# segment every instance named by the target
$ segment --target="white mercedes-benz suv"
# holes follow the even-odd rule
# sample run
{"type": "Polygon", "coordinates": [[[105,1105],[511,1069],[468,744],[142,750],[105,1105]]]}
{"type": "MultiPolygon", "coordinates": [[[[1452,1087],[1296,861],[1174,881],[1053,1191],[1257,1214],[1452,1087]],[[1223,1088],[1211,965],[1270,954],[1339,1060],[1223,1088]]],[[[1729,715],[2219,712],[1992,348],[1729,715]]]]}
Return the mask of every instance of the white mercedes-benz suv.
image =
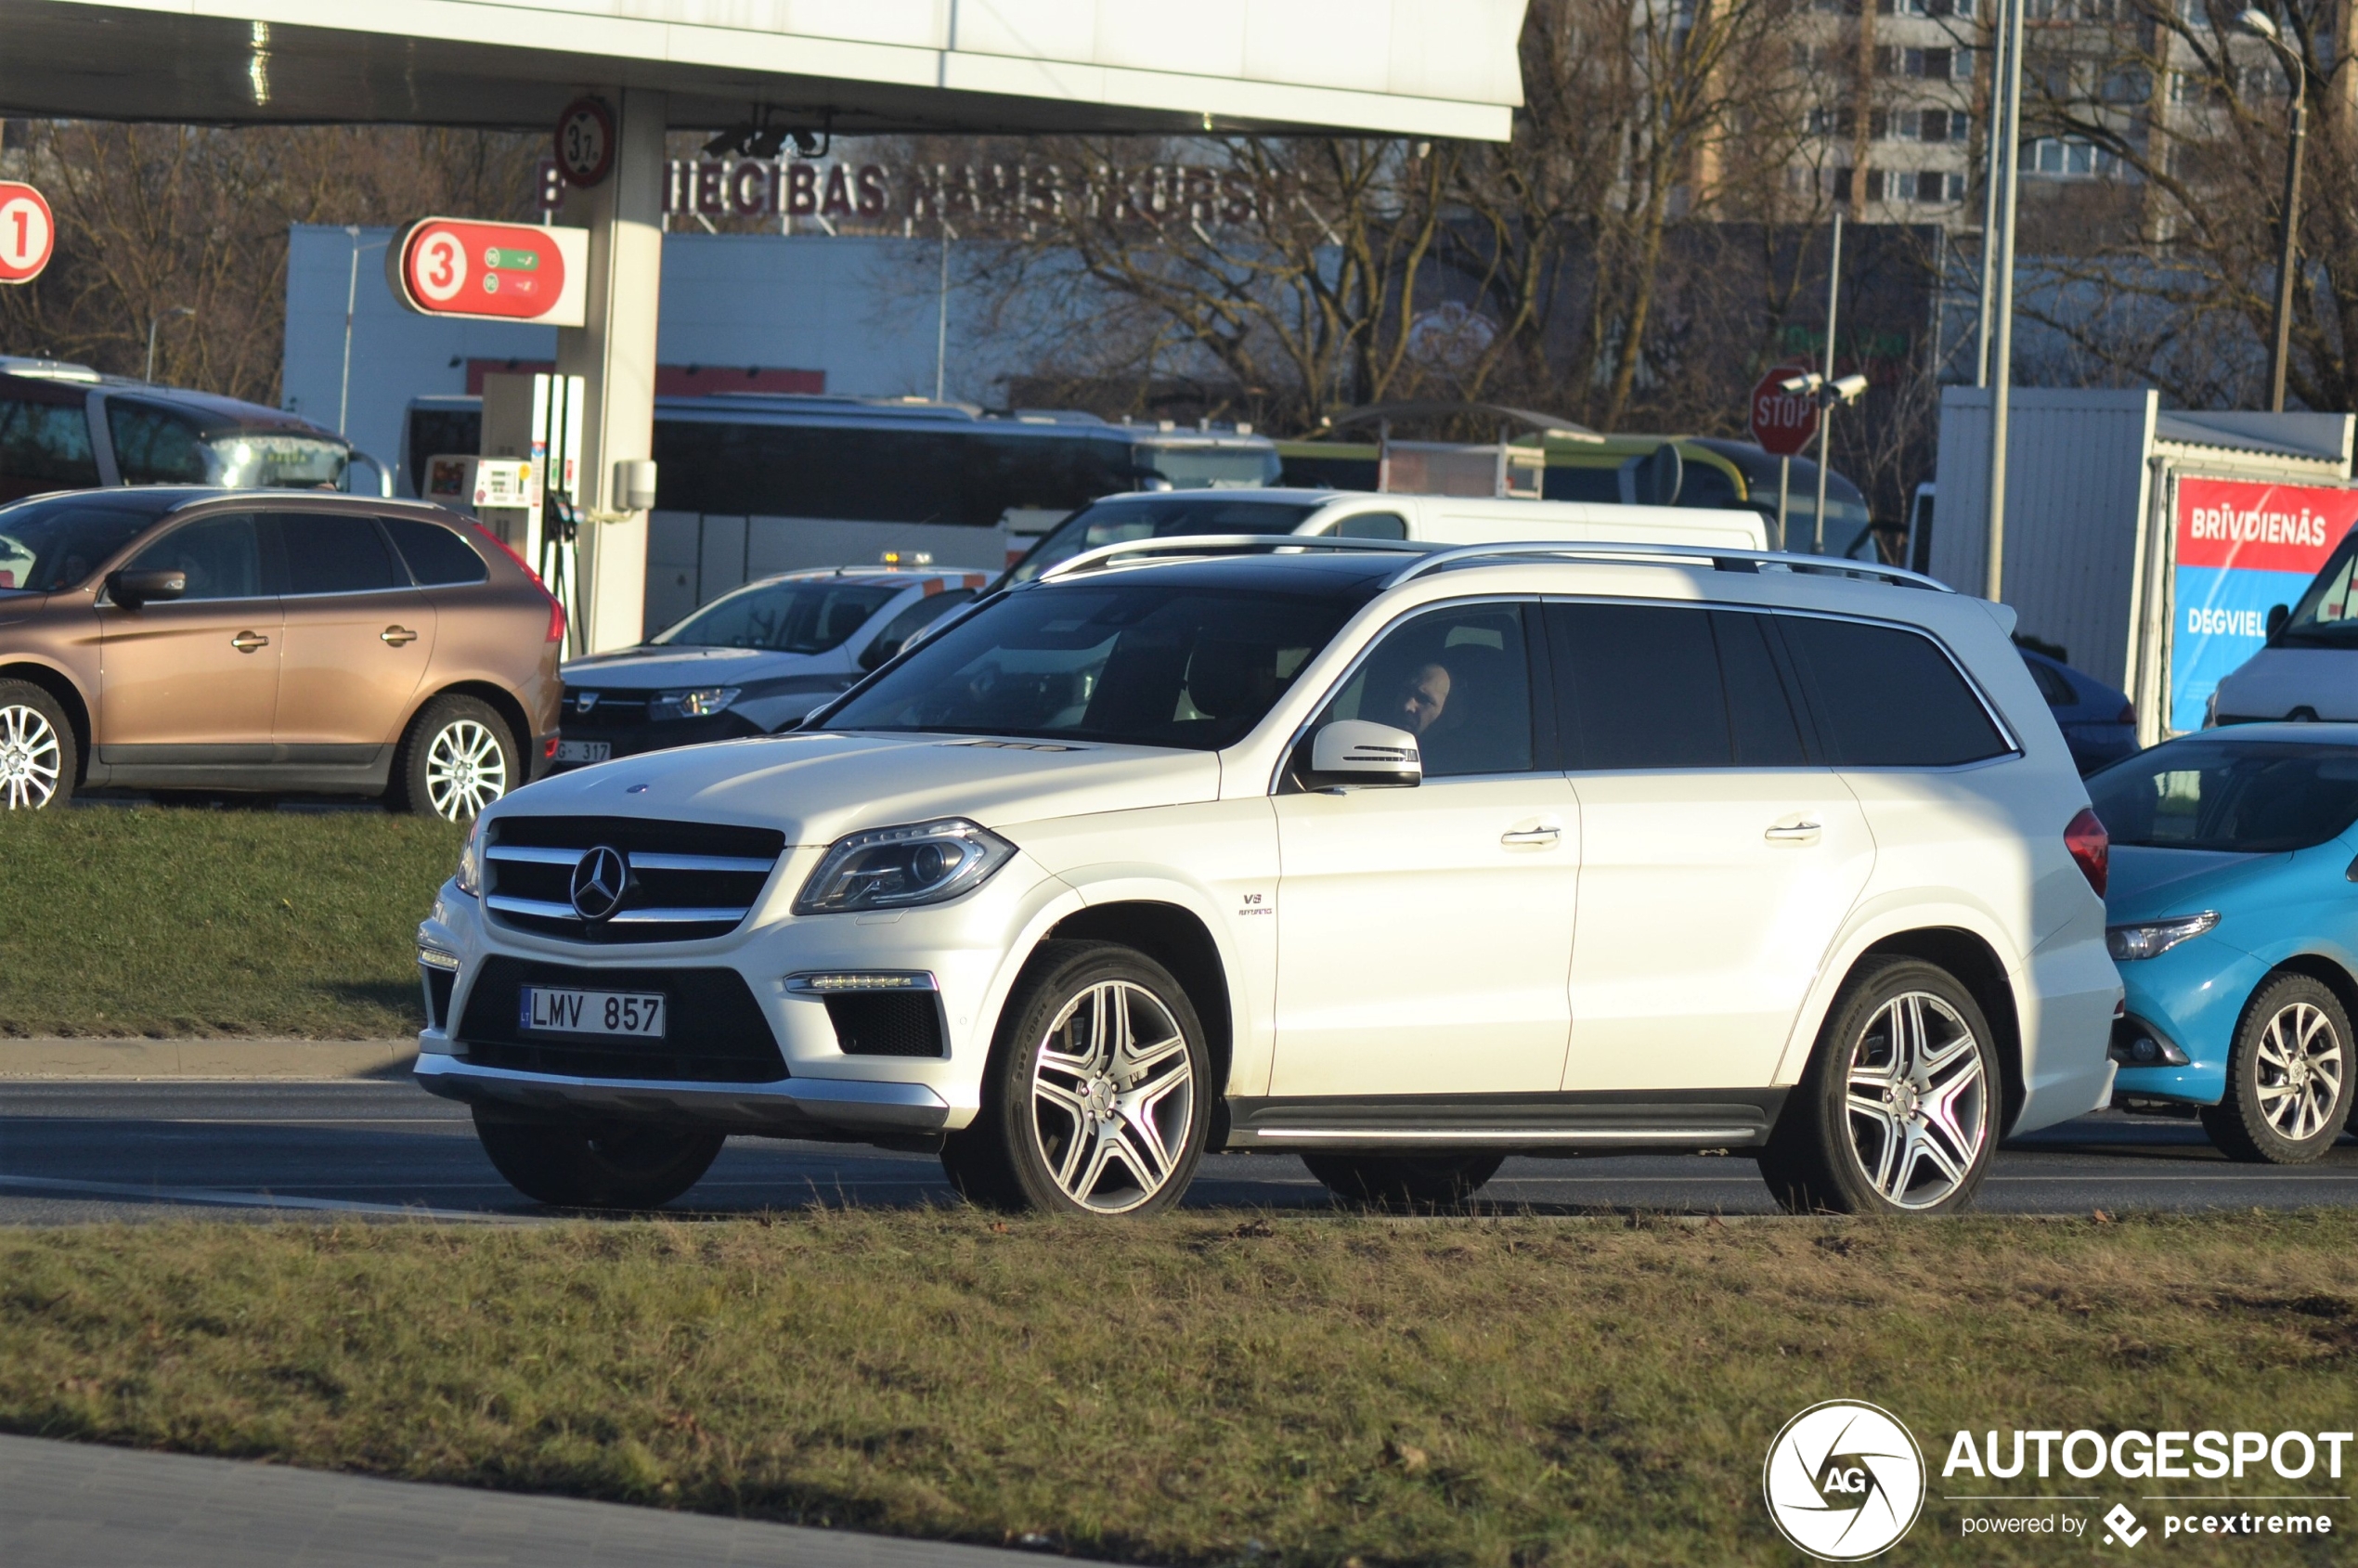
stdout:
{"type": "Polygon", "coordinates": [[[1106,1214],[1151,1212],[1177,1201],[1205,1150],[1290,1151],[1347,1200],[1416,1207],[1464,1199],[1509,1156],[1708,1149],[1749,1153],[1791,1209],[1935,1212],[1968,1202],[1999,1140],[2104,1105],[2119,981],[2104,945],[2105,837],[2046,704],[2008,641],[2011,613],[1898,571],[1702,547],[1394,543],[1242,538],[1140,541],[1093,552],[970,607],[790,733],[636,757],[543,782],[486,810],[419,936],[429,1014],[417,1070],[425,1088],[472,1104],[486,1151],[522,1192],[557,1205],[652,1207],[690,1189],[730,1133],[861,1140],[938,1152],[957,1187],[979,1202],[1106,1214]]]}

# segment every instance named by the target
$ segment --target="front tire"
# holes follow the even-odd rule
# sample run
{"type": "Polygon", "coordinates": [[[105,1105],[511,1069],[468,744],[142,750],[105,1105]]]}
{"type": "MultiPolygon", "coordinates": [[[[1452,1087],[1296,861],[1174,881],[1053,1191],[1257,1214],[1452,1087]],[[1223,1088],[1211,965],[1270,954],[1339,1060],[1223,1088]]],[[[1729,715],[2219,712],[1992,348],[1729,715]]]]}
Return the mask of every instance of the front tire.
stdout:
{"type": "Polygon", "coordinates": [[[1301,1158],[1312,1174],[1343,1203],[1393,1212],[1432,1212],[1461,1208],[1505,1163],[1502,1154],[1475,1153],[1382,1156],[1304,1153],[1301,1158]]]}
{"type": "Polygon", "coordinates": [[[975,1123],[947,1139],[942,1158],[945,1172],[965,1197],[987,1206],[1099,1216],[1151,1214],[1171,1208],[1185,1192],[1202,1153],[1211,1086],[1202,1029],[1185,991],[1165,968],[1137,951],[1108,942],[1052,941],[1037,950],[1009,1001],[985,1074],[982,1109],[975,1123]]]}
{"type": "Polygon", "coordinates": [[[61,706],[49,692],[26,680],[0,680],[0,810],[43,810],[62,807],[71,800],[79,767],[74,732],[61,706]]]}
{"type": "Polygon", "coordinates": [[[1954,1211],[1969,1204],[1993,1157],[2002,1106],[1999,1067],[1988,1023],[1970,991],[1947,971],[1925,961],[1896,956],[1871,961],[1851,977],[1831,1010],[1807,1069],[1793,1093],[1758,1163],[1778,1202],[1793,1212],[1930,1213],[1954,1211]]]}
{"type": "Polygon", "coordinates": [[[570,1208],[633,1211],[658,1208],[690,1190],[709,1169],[724,1143],[723,1134],[643,1122],[543,1121],[514,1120],[476,1110],[474,1127],[485,1152],[502,1176],[525,1195],[545,1204],[570,1208]]]}
{"type": "Polygon", "coordinates": [[[524,781],[522,756],[507,724],[488,704],[466,695],[445,694],[429,701],[410,723],[395,757],[385,805],[394,811],[433,814],[453,822],[469,821],[524,781]]]}
{"type": "Polygon", "coordinates": [[[2202,1108],[2200,1120],[2215,1147],[2236,1161],[2295,1164],[2317,1160],[2334,1144],[2352,1114],[2353,1050],[2351,1020],[2339,997],[2317,978],[2288,972],[2262,983],[2246,1008],[2229,1054],[2226,1092],[2221,1105],[2202,1108]]]}

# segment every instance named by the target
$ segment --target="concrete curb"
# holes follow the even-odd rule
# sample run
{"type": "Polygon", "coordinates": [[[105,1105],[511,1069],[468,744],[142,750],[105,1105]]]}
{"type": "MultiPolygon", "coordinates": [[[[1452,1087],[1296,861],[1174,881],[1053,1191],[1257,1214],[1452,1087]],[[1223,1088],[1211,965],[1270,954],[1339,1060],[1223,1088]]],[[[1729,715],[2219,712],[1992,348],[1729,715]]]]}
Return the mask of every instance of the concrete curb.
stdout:
{"type": "Polygon", "coordinates": [[[415,1040],[318,1041],[293,1039],[149,1039],[45,1038],[0,1040],[0,1079],[142,1079],[319,1080],[383,1079],[406,1077],[418,1053],[415,1040]]]}

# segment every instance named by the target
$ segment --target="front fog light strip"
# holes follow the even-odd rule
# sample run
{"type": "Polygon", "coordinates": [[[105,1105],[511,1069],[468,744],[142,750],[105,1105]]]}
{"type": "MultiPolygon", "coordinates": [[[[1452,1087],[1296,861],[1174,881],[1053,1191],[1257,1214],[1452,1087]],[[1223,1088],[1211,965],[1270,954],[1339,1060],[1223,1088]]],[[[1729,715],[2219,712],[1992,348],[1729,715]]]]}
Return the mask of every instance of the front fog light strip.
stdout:
{"type": "Polygon", "coordinates": [[[461,961],[455,955],[440,950],[421,946],[418,951],[418,961],[422,966],[455,973],[461,968],[461,961]]]}
{"type": "Polygon", "coordinates": [[[939,989],[934,976],[927,972],[898,972],[868,971],[861,972],[818,972],[789,975],[784,982],[788,991],[800,994],[824,995],[868,991],[933,991],[939,989]]]}

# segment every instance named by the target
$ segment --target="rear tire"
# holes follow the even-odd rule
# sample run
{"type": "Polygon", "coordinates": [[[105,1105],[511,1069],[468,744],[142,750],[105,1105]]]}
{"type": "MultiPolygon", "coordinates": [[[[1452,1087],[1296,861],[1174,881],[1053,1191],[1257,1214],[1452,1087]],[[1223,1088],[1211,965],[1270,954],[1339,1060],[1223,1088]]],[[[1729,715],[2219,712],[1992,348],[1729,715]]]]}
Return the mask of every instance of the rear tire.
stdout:
{"type": "Polygon", "coordinates": [[[1426,1155],[1376,1156],[1333,1154],[1303,1154],[1302,1160],[1312,1174],[1341,1200],[1352,1205],[1395,1212],[1430,1212],[1461,1208],[1503,1166],[1504,1155],[1489,1153],[1442,1153],[1426,1155]]]}
{"type": "Polygon", "coordinates": [[[476,1110],[473,1123],[484,1150],[502,1176],[525,1196],[552,1206],[605,1210],[643,1210],[660,1207],[690,1190],[709,1169],[726,1139],[722,1133],[643,1122],[540,1121],[512,1120],[476,1110]]]}
{"type": "Polygon", "coordinates": [[[981,1111],[973,1124],[947,1138],[941,1158],[945,1172],[963,1195],[988,1207],[1107,1217],[1154,1214],[1175,1205],[1191,1179],[1205,1144],[1211,1086],[1202,1029],[1185,990],[1164,967],[1133,949],[1102,941],[1050,941],[1037,949],[1008,1002],[984,1077],[981,1111]]]}
{"type": "Polygon", "coordinates": [[[525,782],[521,752],[506,722],[488,704],[470,696],[447,693],[429,701],[413,719],[396,753],[384,803],[390,810],[436,815],[452,822],[469,822],[489,805],[525,782]]]}
{"type": "Polygon", "coordinates": [[[2199,1117],[2214,1146],[2235,1161],[2304,1164],[2323,1157],[2352,1118],[2353,1048],[2352,1023],[2338,996],[2325,984],[2307,975],[2285,972],[2262,983],[2247,1006],[2230,1048],[2225,1095],[2219,1106],[2202,1108],[2199,1117]]]}
{"type": "Polygon", "coordinates": [[[75,734],[61,704],[46,690],[30,681],[0,680],[0,810],[59,809],[70,801],[76,784],[79,762],[75,734]]]}
{"type": "Polygon", "coordinates": [[[1758,1164],[1778,1202],[1793,1212],[1927,1213],[1951,1212],[1968,1206],[1993,1157],[2002,1108],[1999,1065],[1988,1023],[1971,991],[1949,972],[1925,961],[1894,955],[1862,963],[1837,996],[1801,1082],[1794,1089],[1758,1164]]]}

